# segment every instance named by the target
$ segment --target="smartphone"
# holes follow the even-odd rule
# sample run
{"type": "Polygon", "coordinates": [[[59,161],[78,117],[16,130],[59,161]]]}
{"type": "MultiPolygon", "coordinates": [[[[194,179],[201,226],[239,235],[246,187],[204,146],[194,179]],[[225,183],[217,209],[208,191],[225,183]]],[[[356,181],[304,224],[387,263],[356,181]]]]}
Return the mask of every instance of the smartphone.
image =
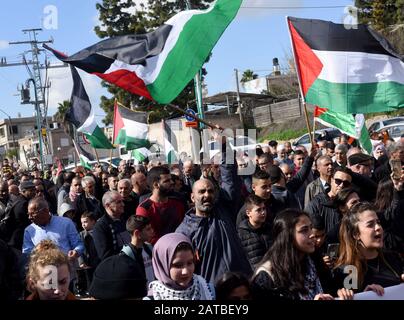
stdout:
{"type": "Polygon", "coordinates": [[[391,160],[389,161],[391,170],[393,174],[393,179],[397,180],[401,178],[402,170],[402,165],[400,160],[391,160]]]}
{"type": "Polygon", "coordinates": [[[339,243],[331,243],[333,244],[328,244],[327,251],[327,256],[329,256],[332,260],[336,260],[338,258],[339,250],[339,243]]]}

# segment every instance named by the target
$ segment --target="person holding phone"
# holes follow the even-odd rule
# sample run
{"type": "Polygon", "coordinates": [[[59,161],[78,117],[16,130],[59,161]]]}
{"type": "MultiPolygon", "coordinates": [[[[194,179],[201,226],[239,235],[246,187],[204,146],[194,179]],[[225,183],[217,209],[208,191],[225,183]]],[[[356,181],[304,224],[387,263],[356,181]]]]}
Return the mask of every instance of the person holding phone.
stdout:
{"type": "Polygon", "coordinates": [[[394,253],[383,250],[383,239],[384,231],[376,212],[375,207],[369,203],[366,202],[357,204],[343,217],[340,230],[340,247],[338,260],[336,261],[334,272],[337,283],[342,286],[347,275],[344,271],[345,266],[354,266],[356,271],[348,276],[357,281],[352,282],[354,292],[373,291],[379,295],[383,295],[385,287],[397,285],[404,281],[404,264],[400,257],[394,253]]]}

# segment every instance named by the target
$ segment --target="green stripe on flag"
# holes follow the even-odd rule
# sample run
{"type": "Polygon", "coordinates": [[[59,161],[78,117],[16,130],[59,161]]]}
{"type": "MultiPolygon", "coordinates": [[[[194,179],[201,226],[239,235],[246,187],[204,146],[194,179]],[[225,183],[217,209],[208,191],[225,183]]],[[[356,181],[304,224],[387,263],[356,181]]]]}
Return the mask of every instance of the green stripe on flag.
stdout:
{"type": "Polygon", "coordinates": [[[362,83],[363,84],[345,83],[333,83],[318,78],[311,86],[308,91],[305,98],[306,102],[323,107],[338,113],[349,113],[353,114],[362,113],[368,113],[389,111],[393,111],[404,107],[404,85],[394,82],[362,83]]]}
{"type": "Polygon", "coordinates": [[[125,129],[121,129],[115,141],[115,145],[116,144],[124,145],[127,150],[130,150],[137,149],[145,147],[146,148],[150,147],[150,141],[146,139],[139,139],[131,136],[127,136],[126,131],[125,129]]]}
{"type": "Polygon", "coordinates": [[[84,133],[86,137],[89,141],[92,147],[96,148],[97,149],[114,149],[114,147],[105,135],[103,131],[97,125],[92,133],[86,132],[84,132],[84,133]]]}
{"type": "Polygon", "coordinates": [[[147,88],[153,99],[160,103],[169,103],[174,100],[187,84],[195,75],[205,62],[211,51],[227,27],[236,15],[243,0],[219,0],[211,11],[201,14],[195,14],[185,25],[179,36],[175,45],[168,55],[156,80],[147,86],[147,88]]]}
{"type": "Polygon", "coordinates": [[[89,163],[90,160],[86,157],[84,155],[80,155],[80,162],[81,166],[82,166],[87,169],[90,170],[92,169],[92,167],[89,163]]]}

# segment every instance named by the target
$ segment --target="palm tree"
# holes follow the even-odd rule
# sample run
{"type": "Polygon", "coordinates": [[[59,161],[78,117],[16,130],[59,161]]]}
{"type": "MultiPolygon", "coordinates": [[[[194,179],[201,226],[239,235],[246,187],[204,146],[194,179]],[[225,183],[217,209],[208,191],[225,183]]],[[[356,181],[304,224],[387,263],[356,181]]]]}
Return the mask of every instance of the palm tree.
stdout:
{"type": "Polygon", "coordinates": [[[55,119],[63,125],[65,133],[69,136],[72,131],[71,130],[71,124],[67,122],[65,118],[66,114],[70,107],[70,101],[68,100],[64,100],[63,102],[58,104],[58,110],[55,115],[55,119]]]}
{"type": "Polygon", "coordinates": [[[58,110],[56,114],[55,115],[56,120],[62,123],[64,122],[65,115],[67,111],[70,107],[70,101],[68,100],[64,100],[63,102],[58,104],[58,110]]]}
{"type": "Polygon", "coordinates": [[[258,75],[254,73],[254,71],[250,69],[248,69],[244,71],[242,77],[240,81],[242,83],[244,83],[248,81],[253,80],[258,78],[258,75]]]}

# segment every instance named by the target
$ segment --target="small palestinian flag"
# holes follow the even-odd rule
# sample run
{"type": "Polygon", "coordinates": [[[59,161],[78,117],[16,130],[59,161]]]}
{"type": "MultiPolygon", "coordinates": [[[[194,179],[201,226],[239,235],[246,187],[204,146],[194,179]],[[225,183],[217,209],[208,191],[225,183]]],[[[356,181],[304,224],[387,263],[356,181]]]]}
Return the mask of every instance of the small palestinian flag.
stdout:
{"type": "Polygon", "coordinates": [[[114,110],[114,132],[113,139],[115,144],[124,145],[127,150],[139,149],[143,147],[147,148],[150,147],[150,143],[147,137],[148,133],[147,116],[147,112],[136,112],[129,109],[121,106],[117,103],[115,103],[114,110]]]}
{"type": "Polygon", "coordinates": [[[164,147],[167,164],[168,163],[170,164],[177,163],[177,158],[176,154],[178,150],[177,138],[174,132],[167,121],[162,120],[163,125],[164,139],[164,147]]]}
{"type": "MultiPolygon", "coordinates": [[[[104,40],[62,60],[87,72],[95,75],[132,93],[154,100],[159,103],[166,104],[174,100],[192,79],[205,62],[214,47],[227,27],[235,17],[243,0],[218,0],[208,10],[191,10],[178,13],[154,31],[144,34],[135,34],[119,36],[104,40]]],[[[54,52],[54,50],[45,45],[44,47],[54,52]]]]}
{"type": "Polygon", "coordinates": [[[363,25],[348,29],[342,24],[319,20],[288,17],[287,20],[289,29],[302,92],[307,102],[340,113],[359,114],[377,112],[392,111],[404,107],[404,65],[403,58],[392,47],[387,40],[367,26],[363,25]]]}
{"type": "Polygon", "coordinates": [[[372,146],[369,134],[367,129],[365,125],[365,120],[363,114],[356,114],[358,115],[336,113],[325,108],[316,107],[314,113],[314,120],[319,122],[328,127],[333,127],[338,129],[342,132],[358,140],[362,148],[366,153],[371,154],[372,150],[372,146]]]}
{"type": "Polygon", "coordinates": [[[92,168],[91,164],[88,162],[90,162],[89,158],[88,158],[82,154],[80,154],[80,165],[84,167],[86,169],[91,170],[92,168]]]}
{"type": "Polygon", "coordinates": [[[139,163],[144,161],[151,153],[147,148],[138,148],[140,149],[136,149],[132,150],[132,154],[133,158],[137,160],[139,163]]]}

